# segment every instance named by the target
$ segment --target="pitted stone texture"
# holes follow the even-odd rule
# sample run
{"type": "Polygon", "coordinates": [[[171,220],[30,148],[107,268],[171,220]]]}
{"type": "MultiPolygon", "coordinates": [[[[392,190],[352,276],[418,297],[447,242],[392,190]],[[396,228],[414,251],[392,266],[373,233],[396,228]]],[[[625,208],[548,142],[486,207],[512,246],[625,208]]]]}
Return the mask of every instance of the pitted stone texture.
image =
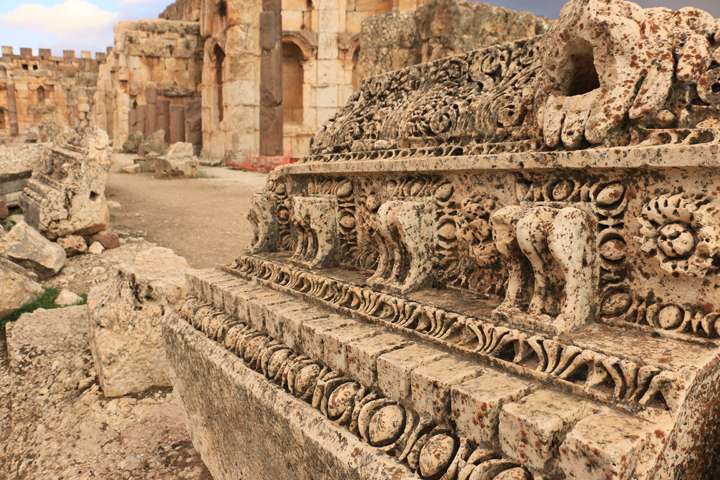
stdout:
{"type": "Polygon", "coordinates": [[[452,416],[455,421],[458,435],[462,436],[479,444],[495,444],[498,440],[498,428],[500,414],[503,406],[518,400],[532,392],[536,388],[533,384],[508,375],[504,375],[487,369],[478,377],[463,383],[451,387],[451,406],[452,416]]]}
{"type": "Polygon", "coordinates": [[[304,322],[301,327],[302,336],[301,338],[302,352],[319,362],[324,362],[325,342],[325,337],[321,334],[327,331],[344,327],[355,324],[353,320],[337,315],[331,315],[326,318],[321,318],[304,322]]]}
{"type": "Polygon", "coordinates": [[[186,261],[168,249],[158,247],[143,252],[136,256],[131,264],[121,266],[111,284],[104,289],[93,289],[89,296],[91,347],[101,385],[106,396],[111,397],[143,391],[154,386],[169,386],[168,367],[160,336],[162,319],[167,310],[178,304],[185,295],[185,274],[189,267],[186,261]]]}
{"type": "Polygon", "coordinates": [[[122,152],[126,154],[137,154],[140,146],[144,141],[144,134],[140,131],[136,131],[129,135],[128,139],[123,143],[122,148],[122,152]]]}
{"type": "Polygon", "coordinates": [[[377,359],[382,355],[395,350],[412,345],[413,343],[404,337],[395,334],[387,333],[373,335],[374,336],[349,343],[346,348],[347,363],[347,373],[363,385],[367,387],[375,386],[377,380],[377,359]]]}
{"type": "Polygon", "coordinates": [[[332,369],[344,373],[349,373],[348,368],[348,344],[357,340],[370,337],[380,332],[382,330],[375,326],[356,323],[336,329],[321,332],[322,340],[324,346],[323,351],[323,359],[325,364],[332,369]]]}
{"type": "Polygon", "coordinates": [[[411,372],[420,367],[435,362],[448,356],[445,352],[425,346],[414,345],[379,356],[377,360],[377,376],[378,386],[387,397],[398,402],[411,398],[411,372]]]}
{"type": "Polygon", "coordinates": [[[356,436],[330,422],[318,411],[303,401],[296,399],[245,366],[241,360],[176,317],[172,316],[162,328],[169,359],[175,373],[173,380],[175,391],[182,399],[194,444],[216,480],[259,479],[284,479],[313,480],[323,478],[340,478],[350,480],[375,480],[380,477],[396,480],[419,480],[409,469],[388,456],[378,454],[378,450],[365,444],[356,436]]]}
{"type": "Polygon", "coordinates": [[[304,311],[310,308],[308,304],[300,300],[294,300],[283,304],[267,306],[267,313],[265,319],[265,327],[267,332],[272,338],[280,340],[283,338],[283,332],[288,328],[289,318],[303,315],[304,311]]]}
{"type": "Polygon", "coordinates": [[[266,333],[265,323],[269,308],[275,307],[286,304],[296,298],[292,296],[269,290],[269,295],[259,295],[251,299],[248,304],[249,322],[258,332],[266,333]]]}
{"type": "Polygon", "coordinates": [[[502,410],[499,421],[499,438],[503,453],[523,464],[541,470],[557,453],[557,449],[564,436],[577,421],[597,410],[595,406],[587,402],[548,391],[539,391],[516,402],[505,405],[502,410]]]}
{"type": "Polygon", "coordinates": [[[40,297],[43,293],[43,287],[36,281],[38,276],[3,258],[0,258],[0,319],[6,316],[22,306],[40,297]]]}
{"type": "Polygon", "coordinates": [[[464,382],[481,374],[483,370],[476,364],[455,358],[445,358],[418,368],[411,373],[411,380],[412,402],[418,413],[438,420],[450,412],[450,390],[452,386],[464,382]]]}
{"type": "Polygon", "coordinates": [[[285,345],[294,350],[300,352],[304,352],[304,345],[303,336],[305,331],[304,326],[307,322],[318,319],[337,318],[341,318],[326,311],[315,308],[310,308],[300,311],[295,311],[282,317],[284,320],[282,331],[281,340],[285,345]]]}
{"type": "Polygon", "coordinates": [[[165,132],[162,130],[158,130],[147,137],[140,145],[138,149],[138,154],[143,155],[147,155],[153,153],[161,155],[165,152],[165,132]]]}
{"type": "Polygon", "coordinates": [[[71,257],[75,255],[87,253],[88,249],[87,243],[83,237],[73,235],[69,235],[69,236],[57,239],[57,244],[61,246],[65,251],[67,257],[71,257]]]}
{"type": "Polygon", "coordinates": [[[0,240],[0,255],[17,264],[36,273],[41,278],[48,278],[58,274],[65,264],[66,258],[65,250],[59,245],[48,240],[32,227],[22,221],[13,227],[11,231],[0,240]]]}
{"type": "Polygon", "coordinates": [[[193,177],[197,176],[199,165],[199,160],[194,154],[194,149],[192,143],[175,143],[169,147],[165,153],[156,160],[155,165],[155,172],[159,174],[164,173],[171,176],[182,175],[189,177],[193,177]]]}
{"type": "Polygon", "coordinates": [[[584,418],[570,431],[560,448],[560,467],[568,480],[613,479],[622,479],[631,478],[637,469],[641,469],[643,465],[638,465],[645,449],[652,447],[652,437],[665,438],[664,428],[643,420],[614,412],[604,412],[584,418]]]}

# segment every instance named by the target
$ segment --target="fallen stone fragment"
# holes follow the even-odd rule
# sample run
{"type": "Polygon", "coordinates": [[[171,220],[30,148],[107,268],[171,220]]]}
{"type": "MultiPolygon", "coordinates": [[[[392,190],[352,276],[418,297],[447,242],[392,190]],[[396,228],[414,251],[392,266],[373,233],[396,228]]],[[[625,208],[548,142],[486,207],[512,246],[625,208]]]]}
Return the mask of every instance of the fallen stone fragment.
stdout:
{"type": "Polygon", "coordinates": [[[108,288],[91,290],[88,301],[90,315],[91,347],[103,392],[109,397],[119,396],[143,391],[154,386],[170,386],[169,372],[161,337],[161,326],[163,317],[168,308],[177,305],[185,293],[185,273],[190,267],[186,260],[176,255],[169,249],[156,247],[141,253],[130,264],[121,266],[108,288]]]}
{"type": "Polygon", "coordinates": [[[125,173],[133,174],[137,173],[141,173],[142,169],[140,164],[135,164],[131,165],[123,166],[121,170],[125,173]]]}
{"type": "Polygon", "coordinates": [[[103,252],[104,248],[100,242],[96,241],[92,243],[88,249],[88,253],[92,254],[97,255],[101,254],[103,252]]]}
{"type": "Polygon", "coordinates": [[[57,240],[57,244],[61,246],[65,250],[67,257],[71,257],[79,254],[83,254],[87,253],[88,249],[87,243],[83,237],[75,235],[69,235],[69,236],[61,238],[57,240]]]}
{"type": "Polygon", "coordinates": [[[122,149],[123,153],[130,154],[137,154],[140,146],[144,140],[144,136],[142,132],[136,131],[129,136],[127,141],[123,142],[122,149]]]}
{"type": "Polygon", "coordinates": [[[142,143],[137,153],[141,155],[146,155],[150,153],[156,153],[161,155],[165,150],[165,131],[161,129],[150,135],[142,143]]]}
{"type": "Polygon", "coordinates": [[[98,242],[106,249],[112,249],[120,247],[120,243],[119,238],[116,233],[108,232],[102,232],[92,236],[90,239],[91,243],[98,242]]]}
{"type": "Polygon", "coordinates": [[[58,274],[65,264],[66,258],[65,250],[61,246],[46,239],[36,230],[23,221],[14,226],[12,230],[0,241],[0,255],[36,273],[42,278],[48,278],[58,274]]]}
{"type": "Polygon", "coordinates": [[[54,303],[61,306],[69,306],[78,304],[82,302],[82,297],[68,290],[63,289],[60,293],[54,303]]]}
{"type": "Polygon", "coordinates": [[[43,293],[43,289],[41,285],[36,282],[37,276],[31,272],[29,272],[18,265],[3,258],[0,258],[0,320],[22,306],[39,298],[43,293]]]}
{"type": "Polygon", "coordinates": [[[197,175],[199,164],[199,160],[194,154],[193,144],[178,142],[169,147],[165,154],[156,160],[155,167],[157,173],[165,172],[164,173],[172,176],[179,175],[183,175],[187,177],[193,177],[197,175]]]}
{"type": "Polygon", "coordinates": [[[0,220],[4,220],[8,218],[9,214],[9,210],[6,201],[2,199],[0,199],[0,220]]]}

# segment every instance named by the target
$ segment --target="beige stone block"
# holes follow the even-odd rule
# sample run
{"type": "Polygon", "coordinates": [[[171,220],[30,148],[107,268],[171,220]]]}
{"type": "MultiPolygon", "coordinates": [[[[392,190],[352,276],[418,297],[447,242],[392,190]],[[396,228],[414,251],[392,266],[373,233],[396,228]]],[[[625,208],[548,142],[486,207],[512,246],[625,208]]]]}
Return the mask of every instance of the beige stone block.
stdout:
{"type": "MultiPolygon", "coordinates": [[[[250,106],[259,105],[259,86],[253,82],[249,81],[242,81],[238,80],[224,84],[223,89],[223,101],[226,107],[239,106],[250,106]]],[[[212,104],[217,104],[216,101],[212,104]]]]}
{"type": "Polygon", "coordinates": [[[337,85],[325,85],[316,87],[317,103],[316,103],[318,108],[331,108],[336,109],[338,106],[338,89],[337,85]]]}
{"type": "Polygon", "coordinates": [[[250,323],[258,332],[266,333],[265,320],[268,314],[268,308],[273,306],[284,305],[294,300],[293,296],[276,292],[272,295],[254,299],[249,304],[249,319],[250,323]]]}
{"type": "Polygon", "coordinates": [[[306,0],[282,0],[282,11],[283,17],[287,11],[293,11],[291,10],[303,11],[307,9],[307,5],[306,0]]]}
{"type": "Polygon", "coordinates": [[[80,112],[89,112],[90,110],[90,105],[86,103],[82,103],[78,105],[77,110],[80,112]]]}
{"type": "Polygon", "coordinates": [[[317,116],[316,114],[317,121],[317,125],[323,125],[331,118],[336,114],[337,108],[317,108],[317,116]]]}
{"type": "Polygon", "coordinates": [[[535,389],[533,384],[508,375],[504,375],[494,371],[488,370],[476,378],[455,386],[451,390],[451,405],[452,417],[455,422],[458,435],[469,439],[478,444],[485,443],[493,443],[497,441],[498,433],[499,417],[503,406],[508,403],[513,402],[531,393],[535,389]]]}
{"type": "Polygon", "coordinates": [[[338,70],[340,67],[337,61],[321,60],[317,62],[317,68],[318,72],[317,77],[317,81],[318,85],[332,85],[337,84],[338,78],[338,70]]]}
{"type": "Polygon", "coordinates": [[[303,321],[317,318],[321,318],[328,315],[328,313],[312,308],[306,303],[299,301],[294,301],[287,304],[269,307],[265,324],[267,332],[270,336],[284,343],[287,341],[296,344],[297,340],[300,336],[300,328],[303,321]],[[288,340],[284,339],[287,333],[288,340]]]}
{"type": "Polygon", "coordinates": [[[392,10],[393,3],[392,5],[393,0],[355,0],[355,10],[360,12],[360,11],[369,13],[367,15],[373,15],[388,12],[392,10]]]}
{"type": "Polygon", "coordinates": [[[301,327],[301,336],[300,343],[302,346],[302,352],[314,359],[316,361],[323,362],[324,358],[324,337],[322,333],[330,330],[340,328],[353,324],[353,320],[336,315],[332,315],[328,317],[304,322],[301,327]]]}
{"type": "Polygon", "coordinates": [[[318,50],[317,59],[333,60],[338,58],[338,46],[337,33],[318,33],[318,50]]]}
{"type": "Polygon", "coordinates": [[[332,330],[321,332],[323,347],[323,359],[325,364],[333,370],[347,374],[348,370],[347,364],[348,358],[347,347],[349,343],[365,338],[373,336],[381,330],[378,327],[359,323],[332,330]]]}
{"type": "Polygon", "coordinates": [[[322,34],[323,33],[335,33],[339,32],[339,11],[336,9],[319,9],[319,15],[318,32],[322,34]]]}
{"type": "Polygon", "coordinates": [[[282,26],[283,30],[299,31],[303,29],[304,20],[303,19],[303,11],[299,10],[282,10],[282,26]]]}
{"type": "Polygon", "coordinates": [[[369,16],[367,13],[363,12],[348,11],[346,14],[346,25],[345,32],[353,34],[361,32],[362,28],[362,21],[369,16]]]}
{"type": "Polygon", "coordinates": [[[347,358],[347,372],[351,377],[367,387],[373,387],[377,380],[377,363],[380,356],[389,352],[412,345],[406,338],[399,335],[388,333],[384,333],[349,343],[346,348],[347,358]]]}
{"type": "Polygon", "coordinates": [[[581,421],[572,429],[559,449],[560,453],[560,468],[567,479],[587,480],[596,479],[625,479],[630,477],[645,448],[650,442],[650,437],[659,427],[643,420],[613,412],[608,412],[590,416],[581,421]]]}
{"type": "Polygon", "coordinates": [[[564,436],[574,423],[591,413],[593,406],[586,402],[557,393],[545,391],[539,391],[528,396],[517,402],[508,404],[503,407],[499,420],[499,439],[503,453],[515,460],[534,468],[543,469],[546,462],[552,458],[564,436]]]}
{"type": "Polygon", "coordinates": [[[418,368],[411,373],[411,390],[412,402],[418,413],[427,415],[438,420],[444,415],[449,414],[450,410],[450,387],[476,377],[482,373],[481,367],[473,363],[455,358],[445,358],[418,368]]]}

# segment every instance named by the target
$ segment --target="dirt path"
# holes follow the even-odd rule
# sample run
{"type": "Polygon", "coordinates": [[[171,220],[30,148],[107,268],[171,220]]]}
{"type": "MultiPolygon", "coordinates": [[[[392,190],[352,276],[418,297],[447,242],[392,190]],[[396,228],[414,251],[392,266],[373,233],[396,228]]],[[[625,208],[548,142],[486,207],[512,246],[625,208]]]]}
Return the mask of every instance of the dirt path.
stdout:
{"type": "Polygon", "coordinates": [[[120,203],[119,207],[111,205],[111,228],[115,230],[128,230],[136,235],[144,236],[147,240],[172,249],[179,255],[184,256],[194,268],[208,268],[220,264],[229,264],[246,249],[252,239],[252,229],[246,217],[253,194],[262,190],[267,176],[263,174],[235,171],[222,167],[201,167],[200,178],[193,179],[156,177],[154,173],[127,174],[119,173],[122,166],[132,164],[133,155],[116,155],[116,162],[111,168],[106,193],[108,201],[120,203]]]}

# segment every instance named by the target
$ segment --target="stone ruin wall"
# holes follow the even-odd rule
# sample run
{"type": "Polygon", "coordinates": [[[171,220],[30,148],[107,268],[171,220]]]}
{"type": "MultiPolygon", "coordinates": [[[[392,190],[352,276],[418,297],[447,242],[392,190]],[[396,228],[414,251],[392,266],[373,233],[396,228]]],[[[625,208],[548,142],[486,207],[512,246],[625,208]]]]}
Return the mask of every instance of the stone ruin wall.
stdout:
{"type": "Polygon", "coordinates": [[[141,131],[147,136],[161,129],[165,130],[167,143],[189,141],[199,149],[202,143],[200,116],[200,86],[202,61],[198,24],[194,22],[173,22],[160,20],[122,21],[115,26],[115,45],[100,71],[95,103],[96,125],[106,130],[116,146],[121,145],[132,132],[141,131]]]}
{"type": "Polygon", "coordinates": [[[54,57],[49,49],[40,49],[37,56],[33,55],[31,48],[21,48],[19,56],[15,54],[13,47],[3,46],[0,61],[0,140],[26,135],[31,127],[37,127],[45,120],[51,120],[57,124],[74,128],[88,126],[93,119],[92,108],[92,100],[94,96],[100,67],[106,60],[106,53],[97,53],[92,59],[92,53],[83,51],[78,59],[74,51],[65,50],[62,57],[54,57]]]}
{"type": "Polygon", "coordinates": [[[196,22],[200,22],[200,15],[202,4],[202,0],[179,0],[168,6],[159,16],[159,18],[171,21],[196,22]]]}

